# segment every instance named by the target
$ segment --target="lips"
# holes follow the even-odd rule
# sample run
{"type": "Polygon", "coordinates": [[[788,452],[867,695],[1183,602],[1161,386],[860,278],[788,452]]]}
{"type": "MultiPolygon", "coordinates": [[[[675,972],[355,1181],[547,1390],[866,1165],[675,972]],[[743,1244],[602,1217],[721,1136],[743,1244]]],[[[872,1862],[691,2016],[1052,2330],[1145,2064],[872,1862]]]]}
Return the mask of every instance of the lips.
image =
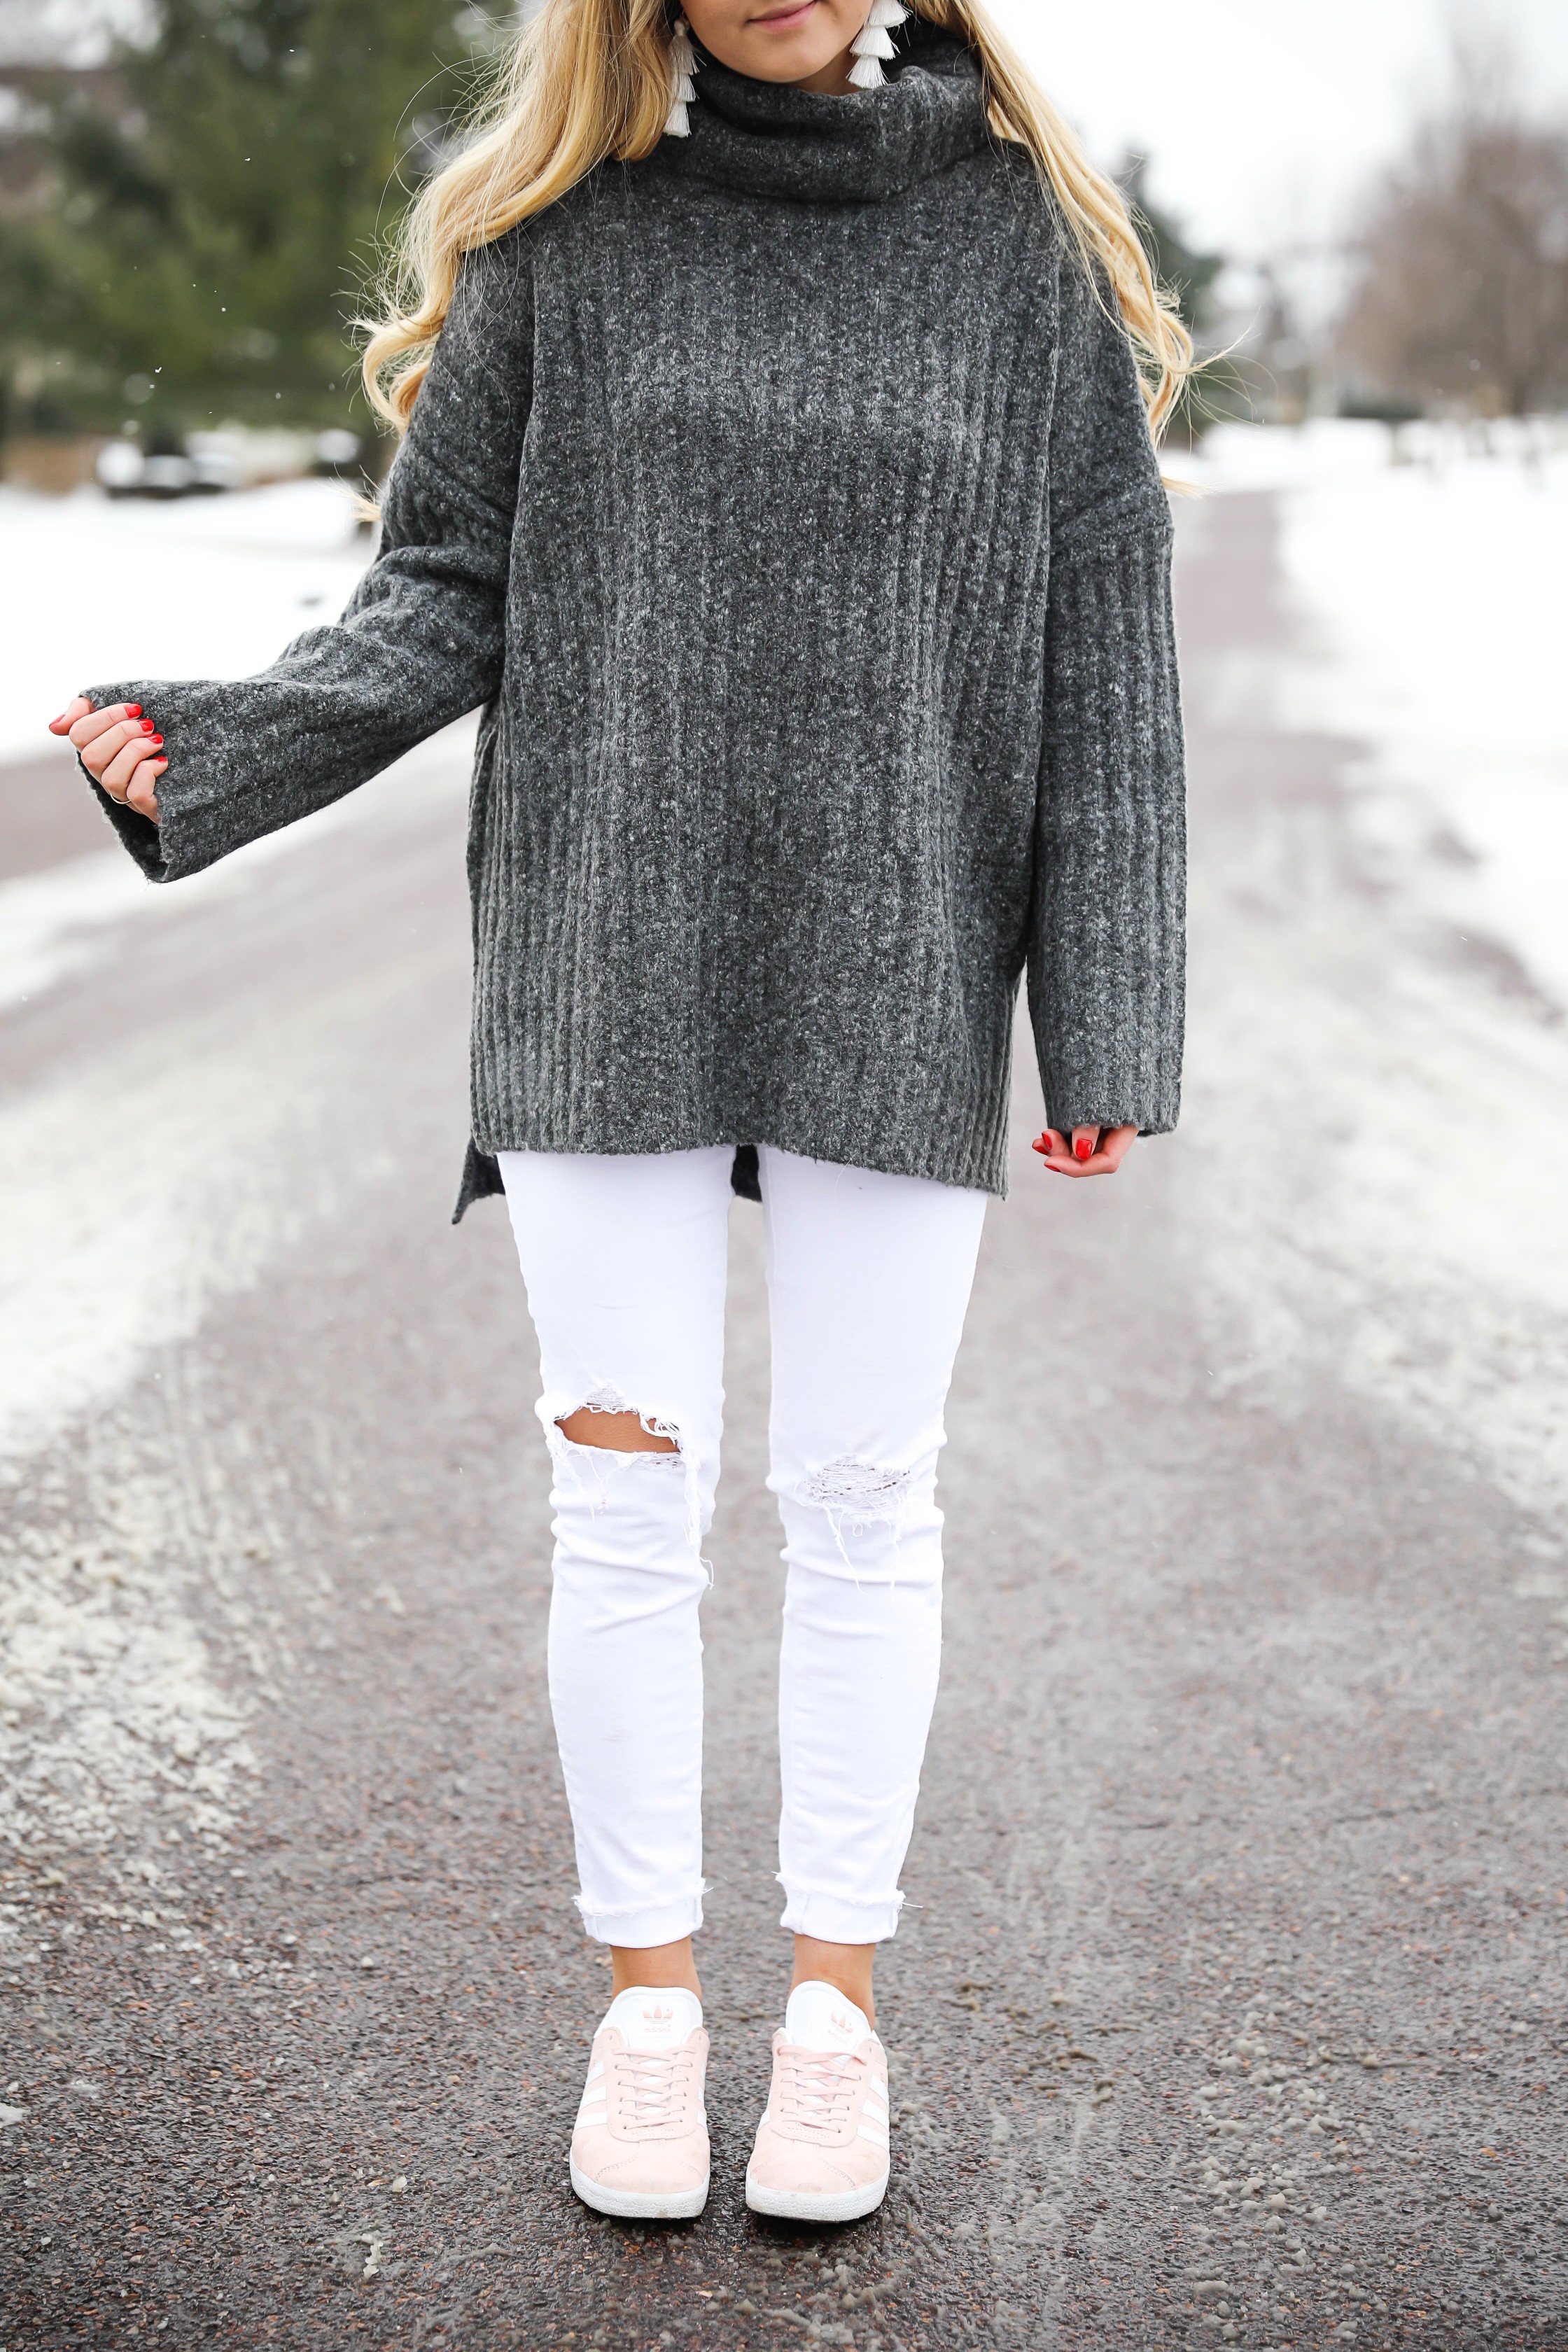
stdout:
{"type": "Polygon", "coordinates": [[[765,13],[752,19],[753,24],[778,29],[793,29],[807,21],[817,4],[817,0],[789,0],[789,5],[765,13]]]}

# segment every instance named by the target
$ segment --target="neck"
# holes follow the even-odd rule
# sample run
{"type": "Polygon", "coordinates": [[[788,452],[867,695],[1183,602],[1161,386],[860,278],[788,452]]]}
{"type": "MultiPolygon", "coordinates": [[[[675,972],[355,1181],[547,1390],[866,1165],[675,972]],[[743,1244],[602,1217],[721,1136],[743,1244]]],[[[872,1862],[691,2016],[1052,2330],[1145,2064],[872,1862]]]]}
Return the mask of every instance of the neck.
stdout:
{"type": "Polygon", "coordinates": [[[849,79],[854,62],[853,47],[847,47],[815,74],[790,85],[810,93],[830,95],[852,95],[855,89],[849,79]]]}

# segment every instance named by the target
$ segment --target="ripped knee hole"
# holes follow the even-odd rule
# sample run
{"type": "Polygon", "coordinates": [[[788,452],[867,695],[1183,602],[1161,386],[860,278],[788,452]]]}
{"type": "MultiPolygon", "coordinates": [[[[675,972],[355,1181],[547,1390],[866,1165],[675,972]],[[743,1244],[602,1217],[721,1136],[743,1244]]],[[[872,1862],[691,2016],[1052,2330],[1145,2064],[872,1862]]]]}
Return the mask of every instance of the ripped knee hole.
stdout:
{"type": "Polygon", "coordinates": [[[908,1469],[864,1462],[853,1457],[842,1457],[817,1469],[802,1482],[797,1491],[802,1501],[837,1513],[862,1515],[873,1519],[892,1515],[910,1490],[912,1476],[908,1469]]]}
{"type": "Polygon", "coordinates": [[[612,1410],[588,1403],[557,1418],[555,1425],[571,1444],[621,1453],[678,1454],[680,1450],[677,1439],[658,1429],[649,1429],[635,1410],[612,1410]]]}

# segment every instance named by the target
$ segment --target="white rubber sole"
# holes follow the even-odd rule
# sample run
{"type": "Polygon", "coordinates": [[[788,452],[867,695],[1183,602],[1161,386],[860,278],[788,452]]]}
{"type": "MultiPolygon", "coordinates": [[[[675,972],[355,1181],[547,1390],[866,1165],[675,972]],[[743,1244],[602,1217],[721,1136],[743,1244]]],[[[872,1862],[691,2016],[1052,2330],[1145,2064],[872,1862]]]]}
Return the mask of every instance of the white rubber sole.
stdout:
{"type": "Polygon", "coordinates": [[[699,2188],[684,2192],[658,2195],[607,2188],[583,2172],[572,2159],[570,2168],[572,2186],[578,2198],[595,2211],[615,2218],[660,2220],[692,2219],[703,2210],[709,2193],[709,2179],[706,2176],[699,2188]]]}
{"type": "Polygon", "coordinates": [[[746,2181],[746,2204],[752,2210],[774,2218],[829,2223],[847,2222],[863,2217],[876,2210],[885,2199],[890,2176],[890,2167],[879,2180],[859,2189],[819,2193],[765,2190],[755,2186],[749,2169],[746,2181]]]}

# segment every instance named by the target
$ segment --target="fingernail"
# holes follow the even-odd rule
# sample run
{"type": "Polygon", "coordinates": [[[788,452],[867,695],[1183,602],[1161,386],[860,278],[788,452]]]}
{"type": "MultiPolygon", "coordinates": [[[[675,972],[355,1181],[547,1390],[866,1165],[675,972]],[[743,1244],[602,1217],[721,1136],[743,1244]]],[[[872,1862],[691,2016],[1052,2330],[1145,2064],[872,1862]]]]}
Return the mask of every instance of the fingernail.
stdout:
{"type": "Polygon", "coordinates": [[[155,733],[154,724],[150,719],[142,719],[140,723],[142,731],[145,734],[152,735],[155,733]]]}
{"type": "Polygon", "coordinates": [[[1074,1147],[1075,1155],[1079,1161],[1087,1161],[1092,1155],[1092,1146],[1088,1138],[1079,1138],[1075,1140],[1074,1147]]]}
{"type": "Polygon", "coordinates": [[[132,718],[140,717],[142,713],[142,706],[134,704],[125,706],[127,716],[132,718]]]}
{"type": "Polygon", "coordinates": [[[154,732],[150,739],[153,745],[162,746],[164,740],[161,734],[154,732]]]}

